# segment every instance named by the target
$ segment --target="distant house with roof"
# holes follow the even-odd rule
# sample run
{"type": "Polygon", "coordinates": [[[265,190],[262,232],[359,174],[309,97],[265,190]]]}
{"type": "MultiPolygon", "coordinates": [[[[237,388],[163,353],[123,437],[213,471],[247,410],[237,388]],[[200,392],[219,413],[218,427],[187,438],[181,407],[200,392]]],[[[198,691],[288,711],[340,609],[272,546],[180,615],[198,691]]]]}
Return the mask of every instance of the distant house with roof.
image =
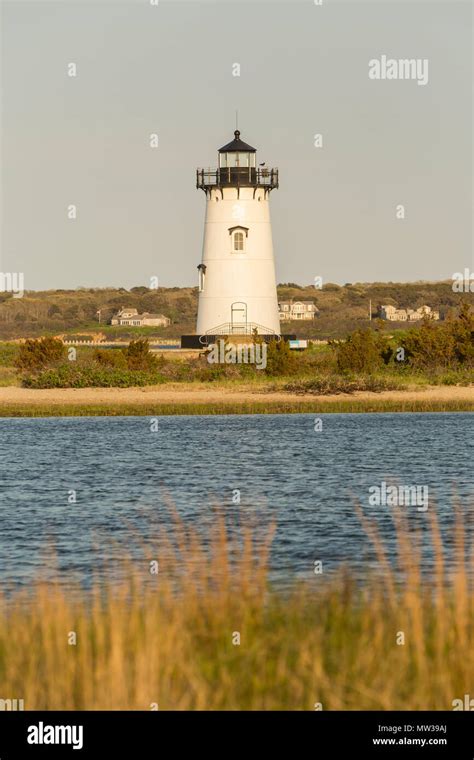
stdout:
{"type": "Polygon", "coordinates": [[[141,314],[138,313],[137,309],[131,308],[122,308],[111,318],[111,325],[122,326],[132,326],[136,327],[149,326],[156,326],[165,327],[171,325],[171,319],[162,314],[155,314],[146,312],[141,314]]]}
{"type": "Polygon", "coordinates": [[[314,319],[316,314],[319,310],[312,301],[295,301],[292,300],[288,301],[281,301],[279,304],[279,313],[280,321],[306,320],[310,320],[314,319]]]}
{"type": "Polygon", "coordinates": [[[418,321],[426,317],[435,320],[439,320],[439,311],[433,310],[429,305],[423,305],[417,309],[399,309],[392,305],[382,305],[380,308],[380,314],[382,318],[391,321],[418,321]]]}

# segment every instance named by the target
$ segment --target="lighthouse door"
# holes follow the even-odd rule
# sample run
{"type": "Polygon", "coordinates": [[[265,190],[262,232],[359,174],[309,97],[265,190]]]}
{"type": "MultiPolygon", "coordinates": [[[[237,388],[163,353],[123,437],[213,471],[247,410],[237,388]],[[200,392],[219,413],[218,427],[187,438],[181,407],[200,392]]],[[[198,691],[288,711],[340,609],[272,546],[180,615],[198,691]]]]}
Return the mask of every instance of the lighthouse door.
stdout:
{"type": "Polygon", "coordinates": [[[231,304],[231,334],[246,334],[247,330],[247,304],[243,302],[235,302],[231,304]]]}

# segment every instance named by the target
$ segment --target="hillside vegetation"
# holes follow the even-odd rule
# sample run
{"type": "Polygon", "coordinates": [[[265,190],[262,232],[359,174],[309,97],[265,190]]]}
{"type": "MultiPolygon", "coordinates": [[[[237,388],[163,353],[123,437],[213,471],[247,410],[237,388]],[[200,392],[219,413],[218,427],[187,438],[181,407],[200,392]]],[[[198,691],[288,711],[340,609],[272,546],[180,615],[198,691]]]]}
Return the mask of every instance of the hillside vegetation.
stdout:
{"type": "MultiPolygon", "coordinates": [[[[110,338],[121,337],[126,339],[141,334],[150,337],[175,337],[194,332],[197,312],[198,288],[160,288],[152,290],[142,285],[130,289],[118,288],[36,291],[27,291],[22,298],[14,298],[11,293],[0,293],[0,340],[46,335],[83,334],[100,331],[110,338]],[[145,328],[111,327],[108,323],[112,315],[121,307],[135,308],[140,312],[162,313],[171,318],[172,324],[166,328],[145,328]],[[101,324],[98,320],[97,310],[101,310],[101,324]]],[[[417,308],[425,303],[440,311],[443,320],[462,300],[474,306],[474,293],[453,293],[451,281],[440,282],[348,284],[343,286],[329,283],[317,290],[312,286],[305,287],[292,283],[278,285],[279,300],[312,300],[320,311],[314,321],[304,323],[292,321],[282,323],[282,332],[295,333],[298,337],[339,338],[368,323],[369,305],[371,299],[374,317],[380,304],[392,304],[404,308],[417,308]]]]}
{"type": "Polygon", "coordinates": [[[0,343],[0,384],[7,385],[21,382],[25,387],[38,389],[57,388],[118,387],[150,386],[168,383],[225,382],[261,384],[265,379],[279,382],[281,388],[292,392],[326,394],[394,390],[417,383],[428,383],[470,385],[474,379],[474,310],[465,303],[443,321],[436,322],[426,318],[410,329],[387,335],[383,321],[377,320],[350,333],[343,339],[331,339],[325,344],[309,343],[308,349],[301,353],[292,351],[287,341],[271,341],[268,345],[257,345],[261,339],[255,336],[254,357],[259,353],[261,361],[238,361],[232,355],[233,345],[223,338],[220,348],[224,357],[215,363],[214,348],[191,355],[175,355],[171,352],[152,353],[148,339],[141,336],[120,348],[91,346],[68,347],[55,337],[29,338],[20,343],[0,343]]]}

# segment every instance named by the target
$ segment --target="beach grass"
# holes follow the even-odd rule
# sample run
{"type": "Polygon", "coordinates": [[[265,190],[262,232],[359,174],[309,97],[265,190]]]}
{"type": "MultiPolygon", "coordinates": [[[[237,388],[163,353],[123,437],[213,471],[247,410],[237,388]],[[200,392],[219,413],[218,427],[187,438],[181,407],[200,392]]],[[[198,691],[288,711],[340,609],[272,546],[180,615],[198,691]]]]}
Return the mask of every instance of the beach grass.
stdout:
{"type": "Polygon", "coordinates": [[[256,543],[252,528],[241,528],[238,539],[232,538],[218,514],[206,536],[206,546],[194,532],[175,520],[172,537],[162,536],[155,549],[149,547],[142,560],[128,563],[121,583],[98,584],[94,590],[73,592],[38,580],[29,590],[0,601],[0,680],[2,698],[24,698],[25,709],[202,710],[448,710],[472,690],[474,679],[474,600],[471,584],[473,565],[467,554],[462,520],[458,518],[454,531],[455,563],[447,573],[443,543],[436,520],[431,515],[431,540],[436,560],[431,577],[423,575],[419,538],[412,527],[398,523],[398,567],[390,566],[381,541],[369,519],[359,514],[377,552],[379,571],[356,584],[347,571],[329,578],[308,568],[308,577],[282,594],[269,582],[267,569],[272,534],[256,543]],[[152,561],[159,561],[158,572],[150,573],[152,561]]]}
{"type": "Polygon", "coordinates": [[[0,365],[0,387],[13,387],[19,385],[17,373],[13,367],[4,367],[0,365]]]}
{"type": "Polygon", "coordinates": [[[404,398],[374,398],[343,397],[335,399],[308,399],[281,401],[264,400],[258,401],[251,401],[185,402],[170,403],[166,402],[68,403],[22,403],[16,402],[0,403],[0,417],[59,417],[82,416],[159,416],[182,415],[232,415],[255,414],[348,413],[465,412],[474,412],[474,401],[468,399],[404,398]]]}

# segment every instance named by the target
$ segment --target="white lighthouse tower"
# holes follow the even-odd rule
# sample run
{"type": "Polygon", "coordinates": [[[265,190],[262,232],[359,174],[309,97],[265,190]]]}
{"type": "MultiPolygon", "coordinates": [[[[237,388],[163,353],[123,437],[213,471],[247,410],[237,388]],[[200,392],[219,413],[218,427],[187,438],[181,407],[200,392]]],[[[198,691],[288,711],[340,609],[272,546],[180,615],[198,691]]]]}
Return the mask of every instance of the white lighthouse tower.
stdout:
{"type": "Polygon", "coordinates": [[[280,335],[280,329],[269,205],[270,190],[278,188],[278,171],[256,163],[256,149],[240,140],[240,132],[236,130],[232,141],[218,151],[218,169],[197,169],[197,186],[206,193],[206,212],[202,261],[199,267],[199,301],[196,333],[200,336],[235,335],[250,335],[256,331],[261,335],[280,335]]]}

